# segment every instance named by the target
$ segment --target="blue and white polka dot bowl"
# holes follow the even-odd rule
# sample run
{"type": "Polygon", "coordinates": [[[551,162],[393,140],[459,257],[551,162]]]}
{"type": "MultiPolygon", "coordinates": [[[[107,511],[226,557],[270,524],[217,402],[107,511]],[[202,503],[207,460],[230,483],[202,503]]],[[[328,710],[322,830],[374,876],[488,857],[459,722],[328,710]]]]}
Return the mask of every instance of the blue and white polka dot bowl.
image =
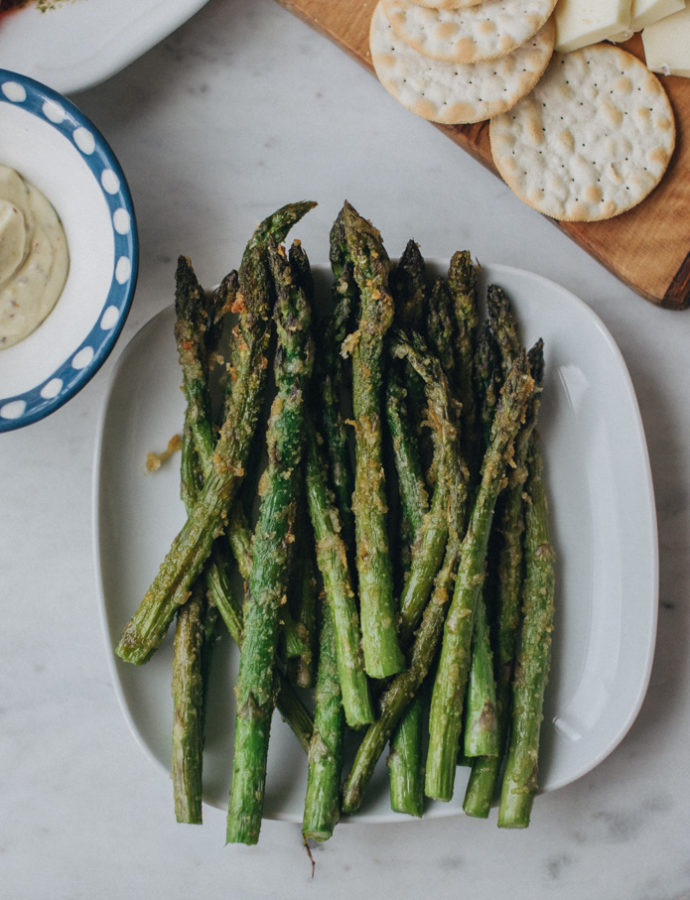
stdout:
{"type": "Polygon", "coordinates": [[[132,302],[138,270],[138,243],[133,205],[124,174],[110,147],[91,122],[69,100],[37,81],[0,68],[0,163],[13,168],[46,195],[63,222],[71,261],[65,288],[51,313],[33,333],[21,341],[0,351],[0,433],[34,423],[61,407],[85,385],[104,362],[118,338],[132,302]]]}

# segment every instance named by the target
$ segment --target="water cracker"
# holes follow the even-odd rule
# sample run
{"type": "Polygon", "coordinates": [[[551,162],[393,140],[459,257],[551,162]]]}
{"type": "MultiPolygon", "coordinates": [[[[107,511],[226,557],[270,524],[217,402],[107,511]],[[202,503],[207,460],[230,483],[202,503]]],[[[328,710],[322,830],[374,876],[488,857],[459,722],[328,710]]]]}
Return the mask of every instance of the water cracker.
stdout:
{"type": "Polygon", "coordinates": [[[465,63],[498,58],[511,52],[537,33],[552,14],[557,0],[486,0],[472,7],[460,9],[430,8],[418,5],[410,0],[381,0],[390,23],[398,35],[420,53],[435,59],[465,63]]]}
{"type": "Polygon", "coordinates": [[[493,62],[484,61],[472,64],[451,63],[428,58],[411,47],[394,31],[386,15],[381,1],[372,15],[370,31],[370,50],[375,71],[383,86],[407,109],[428,120],[444,124],[467,124],[479,121],[507,110],[532,89],[546,68],[553,51],[556,29],[551,19],[528,41],[515,51],[493,62]]]}
{"type": "Polygon", "coordinates": [[[566,54],[555,53],[543,78],[513,109],[492,119],[490,126],[491,152],[498,171],[514,193],[532,207],[553,218],[565,221],[593,221],[606,219],[630,209],[646,197],[661,180],[669,164],[675,144],[674,110],[661,83],[638,58],[616,46],[599,44],[566,54]]]}

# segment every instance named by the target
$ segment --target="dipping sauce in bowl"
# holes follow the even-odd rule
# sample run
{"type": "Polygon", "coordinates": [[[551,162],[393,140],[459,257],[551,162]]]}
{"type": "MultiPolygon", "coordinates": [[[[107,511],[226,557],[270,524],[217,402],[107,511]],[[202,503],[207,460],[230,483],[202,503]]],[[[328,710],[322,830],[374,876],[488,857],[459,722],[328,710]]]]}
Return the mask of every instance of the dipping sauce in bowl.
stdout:
{"type": "Polygon", "coordinates": [[[29,335],[43,322],[55,305],[64,287],[69,266],[69,255],[65,233],[58,215],[48,199],[35,187],[12,168],[0,164],[0,350],[17,343],[29,335]]]}
{"type": "Polygon", "coordinates": [[[138,241],[134,206],[123,170],[104,136],[75,105],[47,85],[0,67],[0,169],[5,177],[4,223],[0,229],[0,259],[0,296],[9,277],[21,281],[25,275],[41,295],[45,286],[55,285],[32,309],[33,322],[19,326],[17,296],[10,297],[8,316],[0,313],[0,333],[6,338],[0,346],[0,433],[33,424],[58,409],[90,381],[113,349],[133,301],[138,269],[138,241]],[[56,220],[64,231],[66,257],[49,249],[50,239],[29,265],[26,248],[33,249],[37,238],[35,205],[40,204],[49,222],[41,233],[54,232],[56,220]],[[42,203],[27,184],[41,192],[46,202],[42,203]]]}

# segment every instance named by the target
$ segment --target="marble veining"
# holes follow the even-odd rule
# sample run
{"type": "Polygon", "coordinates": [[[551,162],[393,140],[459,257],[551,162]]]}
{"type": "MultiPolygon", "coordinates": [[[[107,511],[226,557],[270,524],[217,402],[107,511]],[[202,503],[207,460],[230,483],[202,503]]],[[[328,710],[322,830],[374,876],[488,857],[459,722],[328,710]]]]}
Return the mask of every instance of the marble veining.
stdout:
{"type": "Polygon", "coordinates": [[[690,410],[685,389],[689,373],[690,313],[661,311],[633,294],[544,219],[523,206],[504,186],[432,127],[399,108],[368,73],[272,0],[211,0],[193,19],[118,75],[74,98],[108,138],[122,163],[135,201],[141,240],[140,276],[134,305],[115,352],[93,381],[63,409],[31,427],[0,436],[1,541],[3,626],[0,630],[0,894],[10,900],[122,900],[141,897],[352,898],[377,896],[531,900],[684,900],[690,899],[690,754],[689,588],[690,580],[690,410]],[[341,824],[330,842],[314,849],[314,877],[297,826],[267,820],[257,848],[224,847],[224,813],[207,808],[203,827],[182,827],[173,822],[169,781],[142,751],[128,730],[111,683],[96,593],[91,542],[91,483],[95,434],[109,374],[127,340],[172,298],[174,260],[181,251],[191,257],[203,283],[214,284],[237,258],[248,232],[267,209],[307,196],[320,202],[301,230],[313,261],[326,261],[326,229],[346,197],[377,224],[392,249],[414,236],[428,255],[443,257],[465,245],[480,259],[528,268],[561,283],[588,302],[610,329],[628,364],[645,426],[656,493],[660,554],[660,606],[656,657],[647,696],[638,718],[619,747],[587,776],[559,791],[539,797],[529,830],[501,833],[495,824],[457,817],[383,825],[341,824]]]}

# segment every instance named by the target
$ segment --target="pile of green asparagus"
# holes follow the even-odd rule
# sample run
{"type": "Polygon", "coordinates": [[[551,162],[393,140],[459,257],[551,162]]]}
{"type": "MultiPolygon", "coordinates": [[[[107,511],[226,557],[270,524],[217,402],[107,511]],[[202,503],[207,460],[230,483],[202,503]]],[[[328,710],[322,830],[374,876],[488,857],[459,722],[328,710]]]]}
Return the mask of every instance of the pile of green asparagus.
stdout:
{"type": "Polygon", "coordinates": [[[452,800],[457,766],[471,767],[462,808],[471,816],[486,817],[497,800],[499,827],[527,827],[537,786],[538,756],[545,687],[549,671],[554,603],[554,565],[537,423],[545,370],[542,341],[525,349],[508,295],[494,284],[479,298],[478,268],[467,251],[454,253],[446,275],[434,275],[412,239],[397,260],[389,258],[378,230],[346,201],[330,231],[331,291],[317,300],[308,256],[297,239],[286,249],[287,233],[315,204],[301,201],[278,209],[258,226],[235,269],[212,291],[200,286],[189,260],[180,256],[176,272],[175,331],[186,409],[181,438],[181,494],[188,515],[149,589],[122,634],[116,653],[127,662],[145,664],[174,625],[172,775],[177,821],[201,823],[204,726],[210,655],[223,628],[240,648],[226,841],[257,843],[262,821],[269,737],[276,708],[305,748],[307,776],[303,821],[304,839],[328,840],[341,816],[358,811],[377,763],[387,751],[391,809],[421,817],[426,799],[452,800]],[[245,588],[238,597],[236,572],[245,588]]]}

